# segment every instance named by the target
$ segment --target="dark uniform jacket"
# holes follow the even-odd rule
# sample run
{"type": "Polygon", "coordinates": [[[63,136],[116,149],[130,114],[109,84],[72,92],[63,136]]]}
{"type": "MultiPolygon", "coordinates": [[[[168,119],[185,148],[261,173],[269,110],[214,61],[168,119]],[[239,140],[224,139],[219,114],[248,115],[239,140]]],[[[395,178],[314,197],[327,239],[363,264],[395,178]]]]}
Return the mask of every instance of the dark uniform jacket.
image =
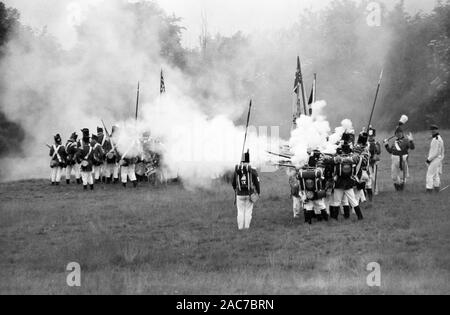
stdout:
{"type": "Polygon", "coordinates": [[[81,163],[81,170],[84,172],[92,172],[93,168],[93,150],[92,146],[88,143],[82,142],[76,154],[76,159],[77,163],[81,163]]]}
{"type": "MultiPolygon", "coordinates": [[[[242,164],[236,166],[233,179],[232,184],[233,189],[235,190],[238,196],[249,196],[256,192],[257,194],[261,194],[260,187],[260,180],[257,171],[247,164],[242,164]],[[251,180],[250,187],[251,185],[250,190],[243,190],[238,187],[240,187],[239,182],[239,175],[242,174],[243,169],[242,166],[248,166],[249,173],[250,177],[246,180],[251,180]]],[[[244,173],[246,173],[245,170],[244,173]]],[[[244,175],[247,176],[247,174],[244,175]]]]}
{"type": "Polygon", "coordinates": [[[391,146],[388,144],[385,145],[387,151],[391,154],[395,156],[404,156],[409,154],[409,150],[414,150],[415,146],[414,142],[409,140],[405,138],[400,138],[402,139],[397,139],[391,146]]]}
{"type": "Polygon", "coordinates": [[[51,167],[65,167],[66,157],[65,146],[61,145],[54,144],[50,149],[49,155],[51,158],[51,167]]]}
{"type": "Polygon", "coordinates": [[[78,150],[78,144],[73,140],[69,140],[66,145],[65,152],[66,150],[66,162],[68,166],[72,166],[76,164],[75,156],[78,150]]]}

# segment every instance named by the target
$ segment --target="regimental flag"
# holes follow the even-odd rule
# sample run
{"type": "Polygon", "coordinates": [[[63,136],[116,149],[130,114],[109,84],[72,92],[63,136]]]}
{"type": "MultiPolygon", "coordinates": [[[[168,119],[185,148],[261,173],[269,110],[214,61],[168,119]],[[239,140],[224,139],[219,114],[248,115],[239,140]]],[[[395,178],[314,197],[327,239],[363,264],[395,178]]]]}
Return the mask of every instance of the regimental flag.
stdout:
{"type": "Polygon", "coordinates": [[[160,94],[162,94],[166,92],[164,77],[163,71],[161,68],[161,72],[160,87],[160,94]]]}
{"type": "Polygon", "coordinates": [[[297,57],[297,70],[295,75],[294,92],[295,94],[299,95],[300,91],[300,87],[303,82],[303,80],[301,68],[300,57],[297,57]]]}

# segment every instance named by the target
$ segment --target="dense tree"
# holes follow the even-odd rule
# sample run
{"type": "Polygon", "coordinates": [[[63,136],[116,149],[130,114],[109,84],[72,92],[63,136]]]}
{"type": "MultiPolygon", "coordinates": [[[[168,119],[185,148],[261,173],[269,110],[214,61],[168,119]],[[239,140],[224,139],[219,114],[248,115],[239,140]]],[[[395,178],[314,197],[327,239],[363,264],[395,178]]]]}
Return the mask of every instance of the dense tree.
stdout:
{"type": "MultiPolygon", "coordinates": [[[[20,145],[24,138],[24,132],[20,126],[9,121],[0,110],[0,157],[10,153],[16,153],[20,151],[20,145]]],[[[18,24],[19,14],[17,10],[6,7],[4,3],[0,1],[0,59],[3,54],[3,46],[7,43],[8,39],[18,24]]],[[[0,88],[0,94],[1,92],[1,86],[0,88]]]]}

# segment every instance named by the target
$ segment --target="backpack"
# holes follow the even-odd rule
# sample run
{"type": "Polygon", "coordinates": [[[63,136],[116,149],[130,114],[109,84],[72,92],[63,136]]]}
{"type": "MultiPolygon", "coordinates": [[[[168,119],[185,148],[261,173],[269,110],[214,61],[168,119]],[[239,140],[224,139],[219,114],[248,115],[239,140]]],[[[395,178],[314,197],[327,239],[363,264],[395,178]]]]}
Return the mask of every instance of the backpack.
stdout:
{"type": "Polygon", "coordinates": [[[355,173],[355,168],[353,159],[350,157],[346,157],[342,159],[342,161],[336,167],[336,172],[337,176],[347,178],[351,178],[355,173]]]}
{"type": "Polygon", "coordinates": [[[252,177],[252,173],[251,166],[249,165],[238,165],[240,166],[236,166],[236,168],[235,173],[236,171],[237,188],[238,192],[243,193],[251,194],[253,188],[252,177]]]}

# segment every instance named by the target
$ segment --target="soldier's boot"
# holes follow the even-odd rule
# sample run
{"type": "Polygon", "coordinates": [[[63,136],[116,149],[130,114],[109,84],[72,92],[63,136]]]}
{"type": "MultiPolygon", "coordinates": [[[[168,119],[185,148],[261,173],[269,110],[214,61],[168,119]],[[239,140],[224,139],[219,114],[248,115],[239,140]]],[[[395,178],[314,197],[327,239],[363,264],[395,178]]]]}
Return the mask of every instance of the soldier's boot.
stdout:
{"type": "Polygon", "coordinates": [[[54,186],[55,184],[55,182],[52,182],[51,185],[54,186]]]}
{"type": "Polygon", "coordinates": [[[395,188],[396,191],[400,191],[400,185],[398,184],[394,184],[395,188]]]}
{"type": "Polygon", "coordinates": [[[404,191],[405,187],[405,183],[403,183],[399,185],[400,189],[400,191],[404,191]]]}
{"type": "Polygon", "coordinates": [[[85,184],[83,187],[84,190],[87,190],[88,188],[87,184],[86,186],[85,184]]]}
{"type": "Polygon", "coordinates": [[[305,223],[310,224],[308,225],[312,225],[312,221],[314,213],[313,211],[306,211],[305,218],[305,223]]]}
{"type": "Polygon", "coordinates": [[[106,184],[110,185],[112,181],[112,179],[113,178],[109,177],[104,178],[106,179],[106,184]]]}
{"type": "Polygon", "coordinates": [[[55,185],[58,186],[60,185],[60,182],[56,182],[55,185]]]}
{"type": "Polygon", "coordinates": [[[328,214],[326,210],[321,210],[321,215],[323,220],[327,222],[328,222],[329,218],[328,214]]]}
{"type": "Polygon", "coordinates": [[[363,215],[361,210],[359,206],[358,206],[354,208],[356,214],[358,218],[358,220],[361,220],[359,221],[363,220],[363,215]]]}
{"type": "Polygon", "coordinates": [[[322,222],[323,220],[323,218],[322,213],[318,214],[317,215],[314,211],[314,215],[318,222],[322,222]]]}
{"type": "Polygon", "coordinates": [[[69,185],[71,184],[71,180],[70,179],[66,179],[66,184],[69,185]]]}
{"type": "Polygon", "coordinates": [[[122,185],[125,189],[127,186],[127,184],[126,183],[122,183],[122,185]]]}
{"type": "Polygon", "coordinates": [[[433,189],[427,189],[427,193],[430,194],[434,193],[433,192],[433,189]]]}
{"type": "Polygon", "coordinates": [[[113,183],[116,184],[120,183],[119,182],[119,179],[118,178],[114,178],[114,179],[113,183]]]}
{"type": "Polygon", "coordinates": [[[337,221],[338,221],[339,213],[339,207],[331,207],[330,205],[330,214],[331,218],[337,221]]]}
{"type": "Polygon", "coordinates": [[[372,202],[373,200],[373,191],[372,189],[368,189],[366,190],[369,201],[372,202]]]}
{"type": "Polygon", "coordinates": [[[344,213],[344,217],[347,221],[350,217],[351,210],[350,206],[345,206],[343,207],[344,213]]]}
{"type": "Polygon", "coordinates": [[[138,182],[137,181],[133,181],[133,187],[136,188],[137,188],[138,184],[138,182]]]}
{"type": "Polygon", "coordinates": [[[435,187],[434,190],[435,193],[440,193],[440,187],[435,187]]]}
{"type": "Polygon", "coordinates": [[[90,189],[93,190],[94,190],[94,185],[90,185],[90,189]]]}
{"type": "Polygon", "coordinates": [[[307,211],[305,209],[303,210],[304,218],[305,223],[307,223],[308,217],[307,211]]]}
{"type": "Polygon", "coordinates": [[[80,185],[82,184],[82,180],[79,178],[77,179],[76,180],[77,184],[80,185]]]}

